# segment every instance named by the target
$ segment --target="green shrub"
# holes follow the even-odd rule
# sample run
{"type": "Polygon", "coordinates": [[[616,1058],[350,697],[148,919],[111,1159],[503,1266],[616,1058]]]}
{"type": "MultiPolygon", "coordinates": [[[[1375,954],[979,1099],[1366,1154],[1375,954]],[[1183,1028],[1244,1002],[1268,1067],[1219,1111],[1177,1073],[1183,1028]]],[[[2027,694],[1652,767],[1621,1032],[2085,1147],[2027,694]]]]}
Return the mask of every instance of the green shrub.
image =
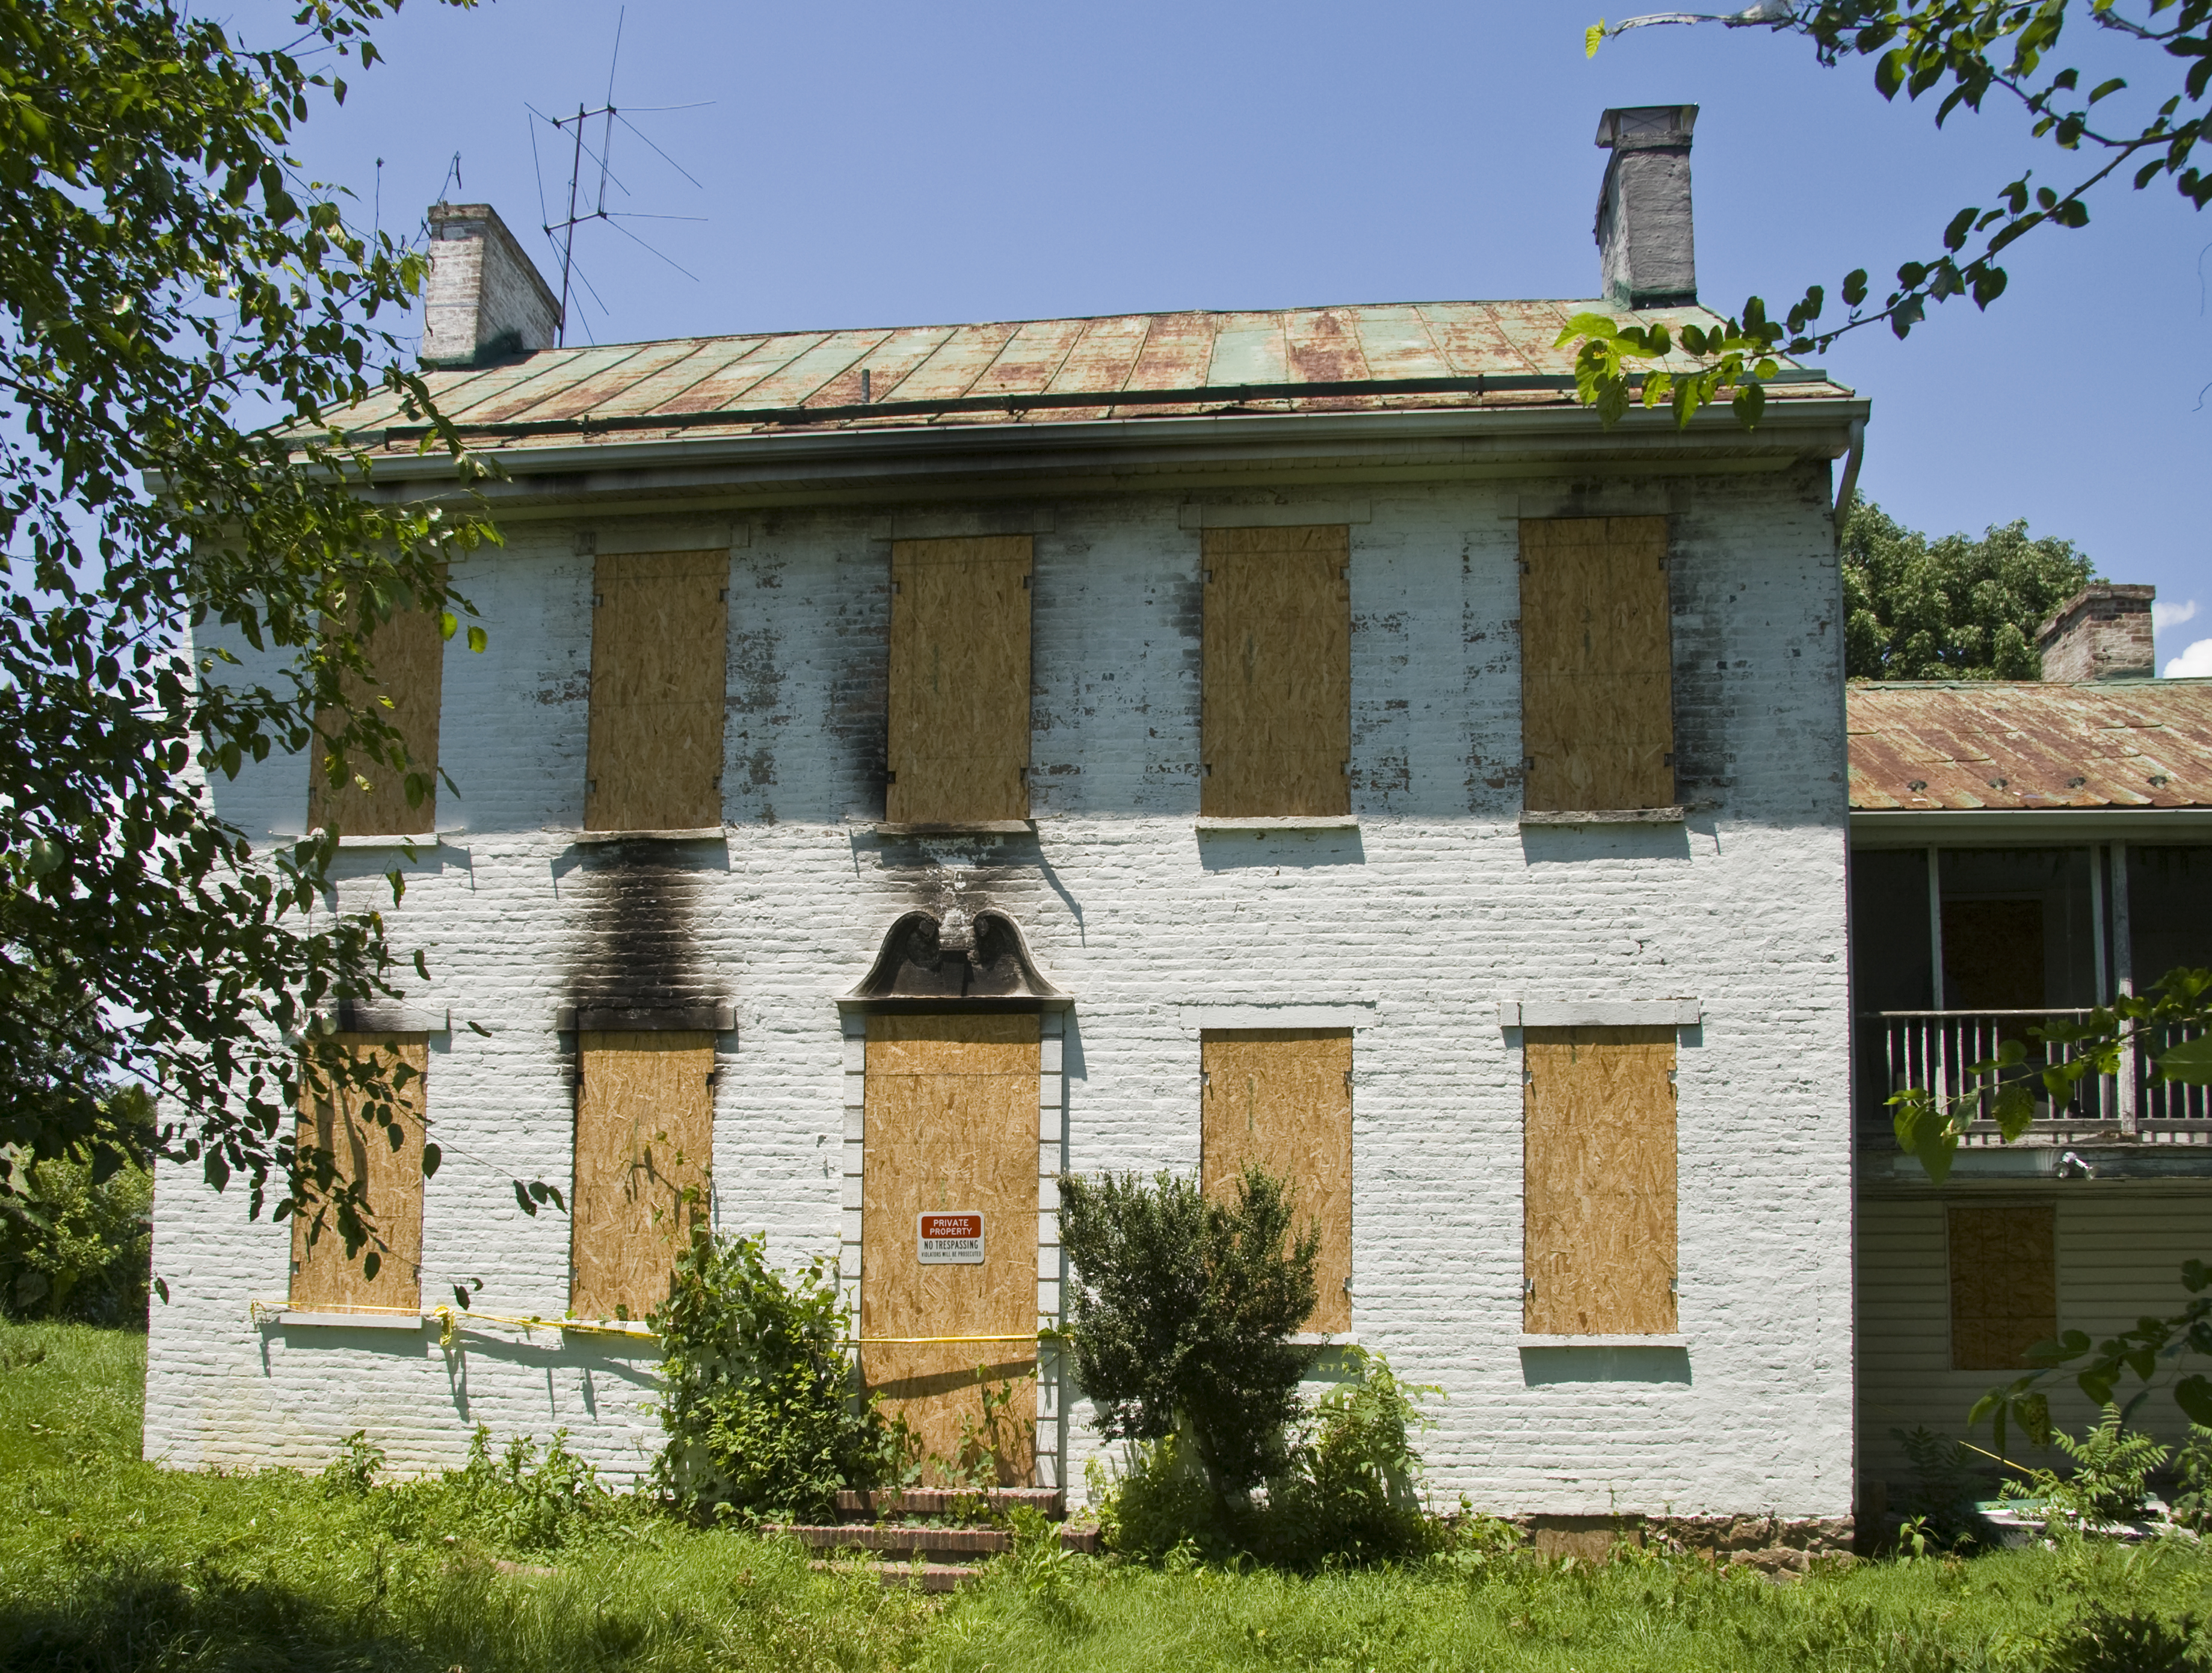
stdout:
{"type": "Polygon", "coordinates": [[[1214,1491],[1187,1437],[1173,1434],[1132,1447],[1127,1470],[1109,1481],[1098,1482],[1102,1529],[1110,1549],[1155,1561],[1182,1551],[1220,1561],[1247,1555],[1286,1567],[1308,1568],[1413,1558],[1442,1549],[1454,1539],[1450,1525],[1426,1512],[1419,1488],[1419,1460],[1411,1438],[1428,1423],[1413,1404],[1413,1396],[1435,1391],[1401,1383],[1382,1356],[1355,1352],[1355,1377],[1321,1400],[1288,1439],[1282,1465],[1260,1495],[1226,1499],[1214,1491]]]}
{"type": "Polygon", "coordinates": [[[385,1456],[358,1430],[315,1480],[324,1499],[358,1501],[369,1524],[396,1541],[416,1542],[429,1540],[468,1541],[516,1553],[538,1554],[561,1550],[620,1526],[635,1524],[647,1511],[632,1495],[616,1494],[599,1482],[593,1467],[567,1448],[567,1431],[557,1431],[540,1457],[532,1436],[517,1436],[495,1457],[489,1427],[477,1426],[465,1464],[441,1474],[380,1484],[385,1456]]]}
{"type": "Polygon", "coordinates": [[[2179,1487],[2172,1504],[2172,1518],[2183,1526],[2201,1533],[2212,1530],[2212,1427],[2193,1423],[2176,1461],[2179,1487]]]}
{"type": "MultiPolygon", "coordinates": [[[[8,1189],[0,1189],[0,1315],[21,1319],[51,1318],[143,1329],[150,1282],[152,1180],[145,1167],[130,1160],[102,1177],[89,1163],[57,1157],[15,1169],[8,1189]]],[[[110,1096],[105,1104],[110,1124],[131,1128],[133,1140],[150,1135],[151,1104],[143,1092],[132,1088],[110,1096]]]]}
{"type": "Polygon", "coordinates": [[[2117,1609],[2094,1601],[2083,1606],[2074,1621],[2051,1636],[2046,1664],[2051,1673],[2206,1673],[2212,1664],[2200,1640],[2197,1620],[2191,1615],[2172,1620],[2138,1609],[2117,1609]]]}
{"type": "Polygon", "coordinates": [[[833,1270],[819,1259],[788,1276],[767,1263],[764,1236],[721,1239],[701,1229],[677,1264],[670,1298],[650,1318],[663,1341],[661,1418],[669,1439],[655,1469],[655,1484],[681,1507],[696,1514],[817,1518],[829,1514],[839,1488],[872,1487],[889,1467],[898,1441],[874,1403],[859,1404],[854,1367],[843,1345],[847,1320],[833,1270]]]}
{"type": "Polygon", "coordinates": [[[1303,1413],[1297,1388],[1312,1355],[1288,1342],[1314,1310],[1317,1231],[1294,1235],[1291,1202],[1283,1184],[1255,1166],[1240,1178],[1233,1202],[1208,1199],[1194,1181],[1163,1172],[1148,1183],[1133,1175],[1090,1179],[1063,1175],[1060,1182],[1061,1238],[1075,1275],[1069,1322],[1076,1379],[1098,1411],[1098,1429],[1108,1438],[1155,1444],[1180,1437],[1170,1453],[1179,1471],[1195,1465],[1215,1497],[1224,1502],[1283,1472],[1288,1463],[1289,1431],[1303,1413]]]}
{"type": "Polygon", "coordinates": [[[1986,1527],[1975,1506],[1989,1491],[1986,1470],[1962,1443],[1923,1427],[1909,1431],[1892,1429],[1912,1469],[1916,1485],[1900,1508],[1909,1521],[1916,1521],[1941,1544],[1953,1545],[1979,1538],[1986,1527]]]}
{"type": "Polygon", "coordinates": [[[2073,1473],[2063,1476],[2047,1469],[2033,1470],[2026,1482],[2008,1479],[2002,1492],[2004,1498],[2040,1500],[2054,1519],[2069,1518],[2091,1530],[2137,1519],[2146,1512],[2151,1475],[2171,1457],[2171,1451],[2148,1435],[2126,1430],[2118,1405],[2107,1402],[2098,1424],[2079,1439],[2058,1430],[2053,1439],[2074,1463],[2073,1473]]]}

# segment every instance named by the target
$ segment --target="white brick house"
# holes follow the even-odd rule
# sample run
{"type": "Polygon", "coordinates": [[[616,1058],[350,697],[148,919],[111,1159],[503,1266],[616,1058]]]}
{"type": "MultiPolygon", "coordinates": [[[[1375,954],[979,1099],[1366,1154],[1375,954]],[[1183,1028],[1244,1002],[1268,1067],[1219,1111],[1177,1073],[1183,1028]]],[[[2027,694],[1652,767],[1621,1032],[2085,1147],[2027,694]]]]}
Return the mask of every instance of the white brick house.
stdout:
{"type": "MultiPolygon", "coordinates": [[[[639,1315],[653,1273],[638,1203],[692,1179],[724,1232],[765,1230],[781,1258],[838,1252],[863,1339],[996,1335],[994,1343],[864,1347],[869,1379],[949,1412],[974,1358],[1025,1378],[1028,1333],[1061,1306],[1053,1172],[1224,1167],[1249,1154],[1290,1171],[1327,1232],[1321,1324],[1447,1393],[1426,1450],[1435,1489],[1503,1513],[1847,1518],[1852,1511],[1851,1168],[1844,731],[1832,465],[1855,451],[1867,404],[1811,372],[1788,374],[1759,429],[1637,413],[1609,433],[1574,401],[1565,319],[1662,294],[1659,318],[1697,317],[1685,251],[1637,253],[1635,169],[1657,161],[1686,193],[1687,119],[1673,110],[1608,114],[1607,274],[1662,276],[1598,302],[1448,303],[798,333],[566,350],[488,210],[443,216],[431,306],[447,341],[514,349],[433,374],[444,409],[509,472],[491,493],[506,543],[456,571],[490,631],[488,653],[434,645],[398,698],[453,780],[410,861],[389,810],[343,809],[343,905],[379,903],[395,861],[409,874],[394,934],[426,950],[433,982],[394,1011],[344,1019],[419,1049],[444,1168],[419,1188],[419,1250],[398,1246],[372,1295],[267,1225],[173,1169],[160,1179],[146,1450],[175,1465],[317,1464],[362,1427],[404,1468],[457,1460],[474,1425],[570,1440],[620,1477],[657,1449],[649,1340],[466,1323],[449,1346],[424,1312],[469,1282],[477,1315],[639,1315]],[[921,1266],[916,1213],[981,1214],[984,1265],[921,1266]],[[607,1147],[608,1120],[668,1133],[656,1173],[607,1147]],[[520,1212],[512,1176],[559,1183],[577,1214],[520,1212]]],[[[216,788],[219,810],[258,839],[307,829],[308,764],[275,758],[216,788]]],[[[1102,1445],[1048,1354],[1036,1383],[1038,1478],[1078,1484],[1102,1445]]],[[[366,411],[386,494],[432,491],[400,414],[366,411]]]]}

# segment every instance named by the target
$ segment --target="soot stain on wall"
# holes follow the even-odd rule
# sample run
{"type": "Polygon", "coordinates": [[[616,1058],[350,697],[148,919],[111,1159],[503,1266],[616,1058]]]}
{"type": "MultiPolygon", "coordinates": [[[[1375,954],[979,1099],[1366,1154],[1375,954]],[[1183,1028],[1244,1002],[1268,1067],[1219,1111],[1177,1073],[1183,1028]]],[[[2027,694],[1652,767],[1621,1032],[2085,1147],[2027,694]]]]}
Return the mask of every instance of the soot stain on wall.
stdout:
{"type": "Polygon", "coordinates": [[[594,844],[580,849],[571,885],[582,896],[582,925],[568,959],[566,983],[571,1002],[580,1007],[670,1012],[713,1004],[728,999],[727,983],[699,934],[702,885],[708,875],[727,870],[727,854],[720,844],[641,841],[594,844]]]}

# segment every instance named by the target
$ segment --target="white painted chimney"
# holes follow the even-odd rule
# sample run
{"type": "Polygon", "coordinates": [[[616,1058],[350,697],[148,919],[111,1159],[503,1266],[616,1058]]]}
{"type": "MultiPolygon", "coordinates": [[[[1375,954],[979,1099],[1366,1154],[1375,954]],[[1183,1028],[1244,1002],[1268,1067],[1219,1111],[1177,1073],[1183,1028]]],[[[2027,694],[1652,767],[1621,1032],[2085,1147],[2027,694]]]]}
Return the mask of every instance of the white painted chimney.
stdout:
{"type": "Polygon", "coordinates": [[[561,323],[559,304],[549,286],[490,205],[440,204],[428,210],[431,242],[420,358],[427,367],[465,367],[518,356],[553,346],[561,323]]]}
{"type": "Polygon", "coordinates": [[[1697,301],[1689,153],[1698,106],[1693,104],[1607,109],[1601,117],[1595,143],[1611,152],[1598,202],[1595,231],[1601,254],[1602,297],[1618,307],[1636,308],[1689,305],[1697,301]]]}

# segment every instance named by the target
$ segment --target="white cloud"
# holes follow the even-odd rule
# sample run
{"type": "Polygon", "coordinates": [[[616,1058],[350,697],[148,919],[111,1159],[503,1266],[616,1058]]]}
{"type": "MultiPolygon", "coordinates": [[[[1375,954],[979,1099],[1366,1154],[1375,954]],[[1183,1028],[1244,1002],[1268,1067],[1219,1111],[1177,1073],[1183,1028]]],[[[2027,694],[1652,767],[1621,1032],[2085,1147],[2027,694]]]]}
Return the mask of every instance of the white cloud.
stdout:
{"type": "Polygon", "coordinates": [[[2178,605],[2161,601],[2154,601],[2152,610],[2154,631],[2161,633],[2191,620],[2198,611],[2198,602],[2191,599],[2178,605]]]}
{"type": "Polygon", "coordinates": [[[2164,677],[2212,677],[2212,638],[2206,638],[2190,644],[2182,654],[2169,660],[2163,670],[2164,677]]]}

